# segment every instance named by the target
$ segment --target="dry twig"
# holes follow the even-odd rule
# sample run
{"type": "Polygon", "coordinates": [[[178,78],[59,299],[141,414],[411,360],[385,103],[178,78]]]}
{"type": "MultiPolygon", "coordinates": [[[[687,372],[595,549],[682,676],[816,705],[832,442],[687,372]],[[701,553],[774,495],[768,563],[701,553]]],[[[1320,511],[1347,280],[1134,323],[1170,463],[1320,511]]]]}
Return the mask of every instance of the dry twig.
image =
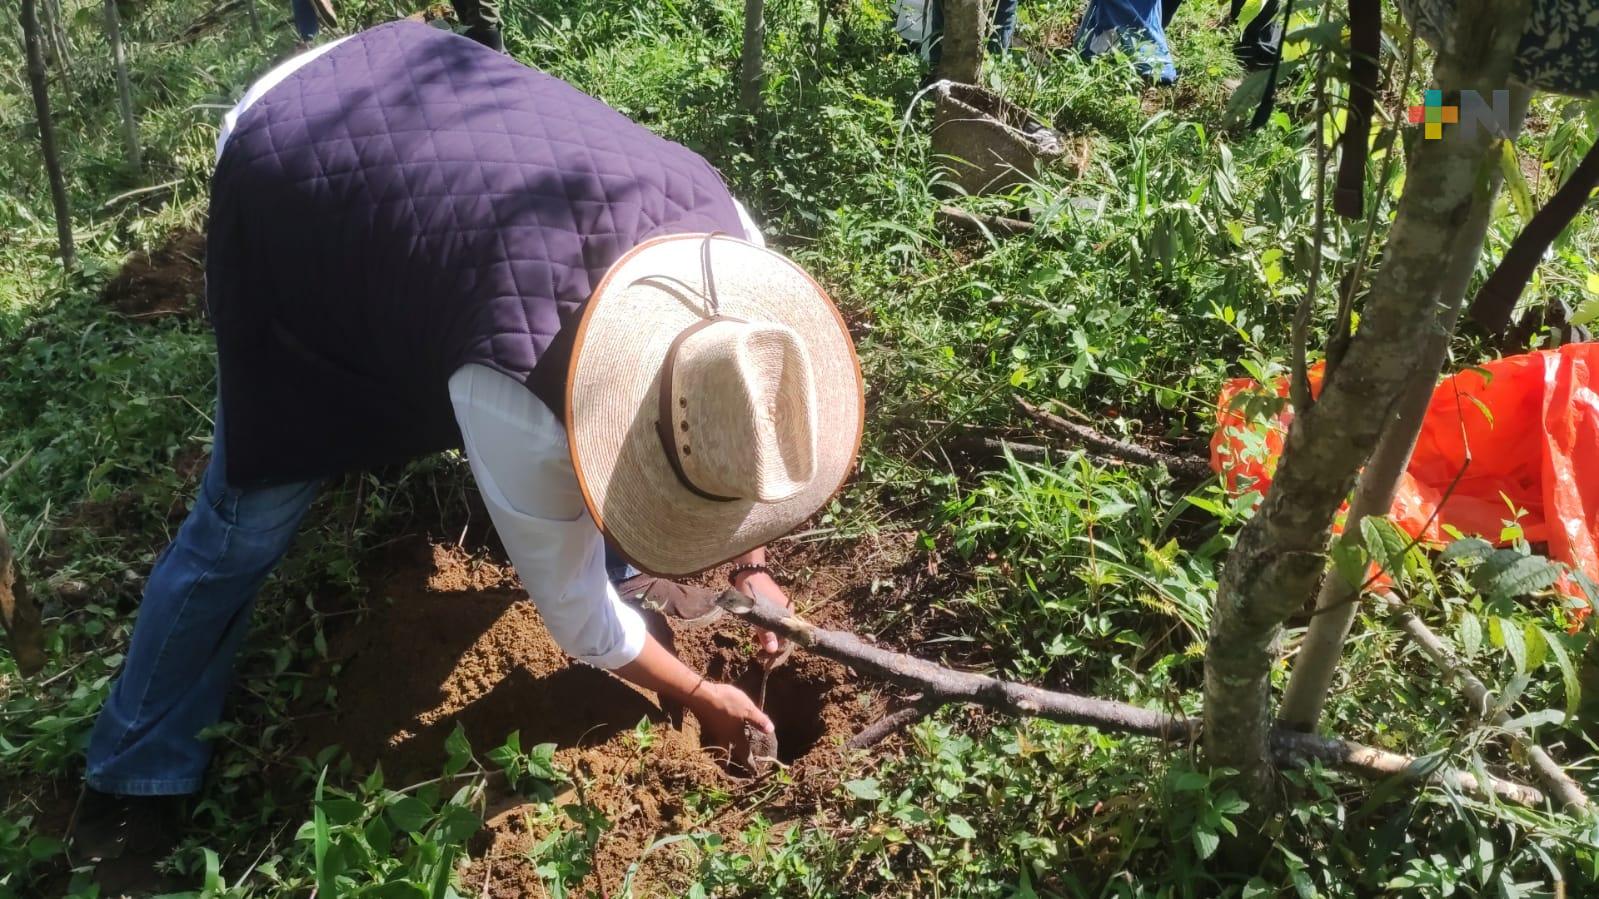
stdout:
{"type": "Polygon", "coordinates": [[[1016,404],[1028,417],[1056,431],[1063,433],[1092,450],[1140,465],[1165,467],[1174,474],[1187,478],[1203,480],[1212,476],[1209,465],[1202,459],[1179,456],[1139,446],[1104,434],[1088,426],[1070,421],[1017,397],[1016,404]]]}

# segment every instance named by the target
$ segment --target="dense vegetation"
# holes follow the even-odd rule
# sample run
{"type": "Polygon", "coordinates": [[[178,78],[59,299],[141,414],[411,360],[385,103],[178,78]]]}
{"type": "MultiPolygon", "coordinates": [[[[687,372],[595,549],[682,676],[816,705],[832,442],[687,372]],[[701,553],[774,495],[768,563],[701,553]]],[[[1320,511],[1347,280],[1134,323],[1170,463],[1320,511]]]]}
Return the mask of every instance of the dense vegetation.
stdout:
{"type": "MultiPolygon", "coordinates": [[[[858,626],[919,654],[1052,686],[1198,715],[1203,648],[1221,563],[1254,498],[1064,448],[1037,459],[959,451],[972,436],[1051,442],[1014,409],[1014,396],[1063,402],[1109,432],[1191,455],[1204,452],[1224,379],[1284,372],[1293,313],[1312,269],[1352,259],[1365,235],[1358,224],[1313,241],[1322,50],[1342,18],[1341,3],[1299,12],[1275,114],[1256,132],[1236,126],[1252,109],[1216,6],[1185,5],[1172,30],[1184,79],[1172,90],[1146,89],[1116,61],[1082,64],[1069,49],[1078,3],[1024,2],[1016,51],[990,65],[991,86],[1067,130],[1075,159],[1004,200],[957,200],[972,211],[1027,211],[1035,230],[1013,239],[948,235],[934,221],[941,200],[917,95],[925,67],[898,47],[882,0],[843,3],[819,37],[812,2],[769,2],[766,106],[753,121],[733,104],[742,3],[509,2],[507,50],[711,158],[776,243],[817,274],[852,320],[870,389],[862,472],[814,527],[833,544],[910,531],[916,542],[903,566],[871,573],[895,600],[858,626]]],[[[143,172],[127,168],[98,4],[66,3],[74,57],[52,80],[81,266],[62,272],[17,39],[0,51],[0,227],[0,472],[0,511],[49,615],[48,667],[27,680],[0,656],[0,896],[94,889],[45,822],[47,799],[75,791],[86,733],[120,659],[145,573],[180,518],[208,443],[215,384],[209,330],[193,316],[127,317],[100,295],[126,258],[203,225],[218,116],[266,66],[292,49],[285,8],[262,6],[263,38],[254,37],[243,5],[151,0],[124,22],[143,143],[143,172]]],[[[610,884],[608,893],[845,896],[1586,895],[1599,888],[1599,832],[1590,818],[1486,802],[1443,788],[1368,782],[1317,768],[1288,773],[1266,863],[1246,872],[1216,861],[1247,805],[1194,750],[1072,727],[991,719],[950,708],[856,765],[804,820],[767,821],[756,794],[697,797],[703,822],[728,803],[754,804],[749,826],[732,835],[691,827],[650,847],[688,859],[680,882],[610,884]]],[[[471,483],[463,460],[444,456],[394,472],[348,476],[321,497],[294,554],[264,590],[210,781],[171,865],[200,895],[475,894],[477,884],[449,884],[478,826],[490,771],[537,798],[576,778],[533,747],[450,745],[441,782],[401,790],[333,753],[309,759],[294,752],[294,718],[334,701],[321,681],[329,628],[382,608],[318,608],[316,596],[363,596],[381,547],[401,532],[447,530],[471,483]]],[[[1445,559],[1412,552],[1400,581],[1415,610],[1458,648],[1524,726],[1569,765],[1592,754],[1592,719],[1581,714],[1590,629],[1571,631],[1559,598],[1499,591],[1468,553],[1445,559]]],[[[1514,755],[1376,607],[1363,611],[1328,709],[1329,732],[1467,768],[1518,771],[1514,755]]],[[[1594,140],[1599,115],[1577,102],[1538,99],[1489,234],[1494,257],[1594,140]]],[[[553,834],[535,858],[550,895],[601,895],[585,859],[609,822],[564,798],[544,807],[553,834]]],[[[1592,311],[1599,295],[1591,211],[1555,247],[1528,300],[1592,311]]],[[[1401,117],[1425,78],[1399,93],[1409,36],[1395,20],[1382,113],[1401,117]]],[[[384,0],[340,5],[345,30],[414,12],[384,0]]],[[[1473,366],[1494,352],[1468,335],[1457,340],[1453,367],[1473,366]]],[[[1373,169],[1402,166],[1391,138],[1377,142],[1373,169]]],[[[1330,322],[1337,296],[1327,290],[1315,321],[1330,322]]],[[[1579,763],[1571,771],[1591,792],[1599,774],[1579,763]]]]}

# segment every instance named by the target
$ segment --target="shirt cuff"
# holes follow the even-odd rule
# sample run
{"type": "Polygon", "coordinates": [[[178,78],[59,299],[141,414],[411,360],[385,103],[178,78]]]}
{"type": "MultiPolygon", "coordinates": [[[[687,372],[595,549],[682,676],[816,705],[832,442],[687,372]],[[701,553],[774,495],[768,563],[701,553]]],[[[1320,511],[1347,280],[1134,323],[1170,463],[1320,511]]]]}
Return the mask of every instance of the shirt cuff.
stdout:
{"type": "Polygon", "coordinates": [[[648,635],[645,623],[639,612],[621,600],[613,585],[607,582],[606,588],[607,600],[611,605],[620,633],[620,642],[616,647],[600,655],[574,656],[577,660],[601,669],[612,670],[625,666],[635,660],[642,652],[648,635]]]}

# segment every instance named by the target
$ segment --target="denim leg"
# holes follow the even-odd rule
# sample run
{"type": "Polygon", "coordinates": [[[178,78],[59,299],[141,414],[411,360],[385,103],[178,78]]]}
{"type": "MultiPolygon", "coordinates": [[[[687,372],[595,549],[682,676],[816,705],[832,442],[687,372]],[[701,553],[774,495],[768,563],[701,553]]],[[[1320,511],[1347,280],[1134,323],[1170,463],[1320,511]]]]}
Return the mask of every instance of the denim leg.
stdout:
{"type": "Polygon", "coordinates": [[[305,42],[309,42],[317,36],[319,29],[319,22],[315,11],[310,0],[291,0],[294,23],[300,39],[305,42]]]}
{"type": "Polygon", "coordinates": [[[250,612],[256,592],[287,549],[319,486],[316,480],[247,490],[231,487],[225,482],[220,417],[214,452],[203,479],[200,493],[172,544],[159,557],[148,579],[124,665],[95,723],[88,750],[87,781],[95,790],[122,795],[174,795],[198,792],[212,752],[211,744],[196,735],[220,719],[236,653],[249,630],[250,612]]]}
{"type": "Polygon", "coordinates": [[[608,577],[615,584],[637,575],[639,571],[626,561],[613,547],[608,538],[605,542],[605,561],[608,577]]]}
{"type": "Polygon", "coordinates": [[[988,48],[991,53],[999,54],[1009,50],[1016,24],[1018,0],[994,0],[994,7],[992,27],[989,38],[988,48]]]}

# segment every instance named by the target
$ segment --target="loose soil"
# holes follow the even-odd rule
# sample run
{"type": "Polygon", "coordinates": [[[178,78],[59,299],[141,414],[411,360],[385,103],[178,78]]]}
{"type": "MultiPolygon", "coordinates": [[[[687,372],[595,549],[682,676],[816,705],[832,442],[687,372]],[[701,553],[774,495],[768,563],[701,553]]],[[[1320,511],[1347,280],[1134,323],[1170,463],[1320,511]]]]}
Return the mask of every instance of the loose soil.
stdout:
{"type": "Polygon", "coordinates": [[[130,257],[102,291],[102,299],[119,312],[133,320],[153,320],[170,316],[194,317],[199,315],[203,307],[205,235],[197,231],[183,231],[175,234],[153,252],[139,252],[130,257]]]}
{"type": "MultiPolygon", "coordinates": [[[[308,724],[307,751],[338,742],[361,764],[382,763],[389,784],[410,783],[438,776],[445,740],[458,724],[479,752],[499,745],[516,730],[525,749],[546,741],[557,745],[556,759],[588,804],[601,810],[613,824],[600,839],[585,887],[615,894],[628,870],[660,836],[711,830],[733,839],[754,811],[774,820],[801,817],[836,783],[843,769],[842,742],[886,710],[886,696],[839,665],[798,652],[770,675],[765,709],[777,725],[782,773],[753,779],[735,776],[702,748],[694,718],[600,670],[570,661],[552,641],[508,565],[452,545],[418,542],[397,549],[372,616],[332,641],[338,713],[308,724]],[[712,813],[692,796],[732,797],[712,813]],[[648,721],[650,736],[641,744],[634,729],[648,721]]],[[[872,570],[882,573],[908,554],[906,541],[881,540],[857,545],[842,559],[794,548],[774,551],[774,566],[795,576],[785,587],[806,618],[824,625],[847,626],[855,604],[871,601],[872,570]]],[[[545,894],[528,853],[555,828],[578,828],[571,820],[537,822],[519,796],[490,796],[488,825],[476,840],[465,880],[486,896],[507,897],[545,894]]],[[[712,678],[742,684],[753,693],[758,673],[752,629],[729,614],[707,623],[672,622],[647,611],[651,631],[691,667],[712,678]]],[[[646,856],[633,883],[646,894],[679,895],[693,869],[692,851],[679,843],[646,856]]],[[[726,583],[713,571],[706,584],[726,583]]]]}

